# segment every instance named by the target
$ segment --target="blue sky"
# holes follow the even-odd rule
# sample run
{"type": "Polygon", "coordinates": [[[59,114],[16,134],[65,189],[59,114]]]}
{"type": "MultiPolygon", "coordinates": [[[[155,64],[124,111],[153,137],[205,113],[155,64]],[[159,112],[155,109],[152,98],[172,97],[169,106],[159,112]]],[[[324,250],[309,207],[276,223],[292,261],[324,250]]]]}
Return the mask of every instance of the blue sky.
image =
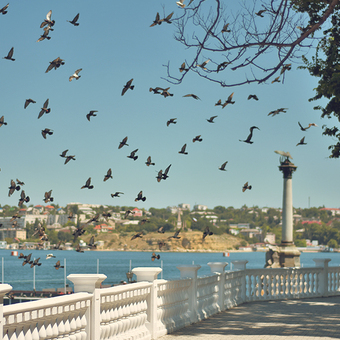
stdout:
{"type": "MultiPolygon", "coordinates": [[[[339,207],[339,160],[328,159],[331,138],[322,136],[322,124],[338,125],[335,119],[320,119],[320,112],[313,110],[314,103],[307,102],[318,82],[304,70],[298,70],[299,63],[295,63],[285,77],[284,83],[252,84],[234,88],[224,88],[189,73],[181,85],[172,85],[167,82],[165,65],[170,61],[171,72],[176,75],[181,64],[193,55],[193,51],[187,50],[173,38],[175,27],[164,23],[155,27],[149,27],[158,11],[162,17],[174,11],[174,18],[183,12],[173,1],[127,1],[123,2],[103,1],[96,3],[85,0],[68,2],[49,2],[37,0],[33,3],[11,1],[6,15],[0,15],[0,30],[8,33],[1,35],[0,54],[3,58],[13,46],[15,62],[0,59],[0,85],[1,103],[0,116],[4,115],[7,126],[0,127],[1,158],[0,163],[0,204],[17,205],[20,191],[8,198],[8,188],[11,179],[19,179],[25,182],[24,190],[34,205],[43,203],[44,192],[51,190],[56,203],[63,205],[74,202],[161,208],[181,203],[202,204],[212,208],[218,205],[239,207],[246,205],[281,207],[283,176],[278,170],[279,156],[273,150],[289,151],[298,168],[293,177],[293,206],[308,207],[308,196],[311,206],[339,207]],[[50,9],[56,23],[48,41],[36,42],[42,33],[40,25],[50,9]],[[149,87],[169,87],[174,96],[166,98],[149,92],[149,87]],[[66,62],[59,69],[44,73],[50,61],[60,56],[66,62]],[[165,168],[172,163],[168,180],[158,183],[156,177],[159,170],[165,168]],[[226,100],[233,91],[235,103],[224,108],[214,106],[218,99],[226,100]],[[257,125],[261,131],[255,130],[252,145],[240,142],[249,135],[249,127],[257,125]],[[77,159],[65,165],[59,154],[66,149],[77,159]],[[51,112],[37,120],[40,109],[47,98],[51,112]],[[122,87],[132,78],[135,89],[121,96],[122,87]],[[298,128],[298,120],[304,126],[315,122],[318,126],[303,132],[298,128]],[[281,107],[288,108],[287,112],[271,117],[267,113],[281,107]],[[55,133],[44,140],[40,131],[45,128],[51,128],[55,133]],[[81,67],[80,79],[69,82],[68,77],[81,67]],[[79,27],[74,27],[68,21],[80,12],[79,27]],[[136,204],[134,200],[141,189],[147,200],[136,204]],[[94,190],[80,189],[91,176],[94,190]],[[127,135],[129,146],[118,150],[119,142],[127,135]],[[114,178],[103,183],[104,175],[110,167],[114,178]],[[247,180],[253,189],[242,194],[242,186],[247,180]],[[86,115],[91,110],[98,110],[97,115],[87,122],[86,115]],[[138,149],[136,162],[127,157],[133,149],[138,149]],[[24,109],[24,101],[30,97],[37,102],[24,109]],[[149,155],[157,165],[148,167],[144,164],[149,155]],[[110,194],[116,191],[125,192],[120,198],[111,198],[110,194]],[[186,142],[188,155],[177,153],[186,142]],[[169,118],[177,118],[177,124],[166,127],[169,118]],[[247,100],[248,94],[257,94],[259,101],[247,100]],[[214,124],[209,124],[205,119],[218,114],[214,124]],[[182,97],[190,93],[196,94],[201,100],[182,97]],[[295,147],[304,135],[307,145],[295,147]],[[223,172],[217,169],[225,160],[227,172],[223,172]],[[198,134],[204,139],[201,143],[191,141],[198,134]]],[[[234,73],[229,70],[222,74],[227,79],[246,76],[244,72],[234,73]]],[[[268,61],[276,56],[269,54],[268,61]]]]}

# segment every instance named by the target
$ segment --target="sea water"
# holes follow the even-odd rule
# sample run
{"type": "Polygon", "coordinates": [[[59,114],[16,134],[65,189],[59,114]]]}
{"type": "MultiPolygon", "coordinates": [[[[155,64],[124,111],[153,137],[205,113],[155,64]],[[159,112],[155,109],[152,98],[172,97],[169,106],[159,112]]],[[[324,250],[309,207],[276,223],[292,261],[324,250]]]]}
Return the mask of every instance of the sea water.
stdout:
{"type": "MultiPolygon", "coordinates": [[[[36,266],[34,271],[29,264],[22,266],[23,260],[15,256],[11,256],[11,250],[0,250],[1,265],[3,263],[1,279],[3,283],[10,284],[14,290],[33,290],[34,286],[37,291],[47,288],[53,288],[64,287],[65,281],[65,271],[67,276],[71,274],[105,274],[107,277],[102,284],[109,285],[117,284],[123,281],[127,281],[126,274],[129,270],[130,264],[130,260],[132,269],[136,267],[161,267],[161,260],[163,265],[163,274],[159,274],[158,278],[171,279],[176,279],[180,277],[180,272],[176,267],[180,265],[189,265],[193,264],[202,266],[198,271],[198,276],[210,275],[210,268],[206,263],[213,262],[228,262],[227,270],[232,269],[231,262],[237,260],[248,260],[247,268],[263,268],[265,263],[265,252],[230,252],[228,256],[224,257],[222,252],[215,253],[211,252],[203,253],[183,252],[160,252],[160,260],[151,260],[151,252],[127,252],[105,251],[87,251],[80,253],[73,251],[53,250],[32,250],[18,251],[26,255],[32,253],[31,260],[40,258],[41,266],[36,266]],[[59,259],[62,266],[66,262],[66,270],[61,268],[57,271],[54,266],[59,259]],[[52,253],[57,258],[46,259],[46,255],[52,253]]],[[[315,267],[314,258],[330,258],[329,266],[340,266],[340,253],[302,253],[300,259],[302,267],[315,267]]],[[[72,285],[72,283],[66,279],[66,284],[72,285]]]]}

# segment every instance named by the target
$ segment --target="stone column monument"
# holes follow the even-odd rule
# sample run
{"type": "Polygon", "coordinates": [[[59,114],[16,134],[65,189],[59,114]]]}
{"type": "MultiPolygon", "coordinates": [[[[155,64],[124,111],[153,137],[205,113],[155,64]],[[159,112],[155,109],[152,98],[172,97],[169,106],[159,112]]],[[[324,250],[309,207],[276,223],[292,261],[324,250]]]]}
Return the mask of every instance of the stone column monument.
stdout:
{"type": "Polygon", "coordinates": [[[266,267],[300,267],[300,253],[294,244],[293,239],[293,214],[292,191],[292,174],[298,168],[288,159],[293,157],[288,153],[290,152],[276,151],[275,152],[281,155],[279,170],[283,172],[283,191],[282,214],[282,237],[281,244],[277,247],[272,247],[268,253],[267,251],[266,262],[267,260],[266,267]]]}

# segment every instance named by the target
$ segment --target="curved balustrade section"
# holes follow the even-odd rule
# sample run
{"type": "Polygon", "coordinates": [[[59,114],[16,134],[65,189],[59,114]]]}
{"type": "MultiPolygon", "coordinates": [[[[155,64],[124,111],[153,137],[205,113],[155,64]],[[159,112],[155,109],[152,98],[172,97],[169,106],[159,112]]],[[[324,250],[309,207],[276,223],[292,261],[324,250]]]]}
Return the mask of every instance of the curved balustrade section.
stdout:
{"type": "Polygon", "coordinates": [[[220,274],[214,274],[210,276],[203,277],[197,278],[197,304],[198,320],[202,320],[208,318],[208,317],[221,311],[221,309],[218,304],[219,296],[218,292],[219,290],[219,286],[220,274]]]}
{"type": "Polygon", "coordinates": [[[340,266],[336,266],[338,267],[328,267],[328,293],[329,295],[333,295],[340,294],[340,266]]]}
{"type": "Polygon", "coordinates": [[[123,340],[124,339],[135,340],[133,339],[148,340],[152,338],[147,327],[148,319],[147,315],[149,295],[150,297],[152,283],[144,282],[115,287],[100,289],[100,340],[119,339],[123,340]]]}
{"type": "Polygon", "coordinates": [[[157,280],[157,336],[161,336],[191,324],[191,317],[189,307],[189,291],[192,286],[192,278],[184,279],[168,281],[164,280],[157,280]]]}
{"type": "Polygon", "coordinates": [[[81,340],[90,340],[87,336],[86,328],[88,323],[86,312],[91,306],[92,295],[87,293],[78,293],[69,295],[10,305],[3,307],[3,328],[4,340],[33,340],[56,339],[81,340]]]}
{"type": "Polygon", "coordinates": [[[242,303],[243,302],[242,295],[242,281],[244,277],[244,272],[242,271],[236,271],[234,272],[228,272],[224,273],[225,277],[224,292],[224,305],[226,309],[229,309],[242,303]]]}

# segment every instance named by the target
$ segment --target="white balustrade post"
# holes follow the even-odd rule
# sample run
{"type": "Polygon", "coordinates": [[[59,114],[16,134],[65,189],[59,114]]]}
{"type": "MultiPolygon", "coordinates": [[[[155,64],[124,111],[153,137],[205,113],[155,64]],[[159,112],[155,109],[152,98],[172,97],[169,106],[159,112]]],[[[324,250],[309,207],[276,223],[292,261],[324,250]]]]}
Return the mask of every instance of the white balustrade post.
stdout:
{"type": "Polygon", "coordinates": [[[313,260],[315,263],[315,267],[321,267],[324,269],[323,270],[319,278],[319,293],[324,297],[328,296],[328,263],[332,260],[328,258],[323,258],[325,259],[313,259],[313,260]]]}
{"type": "Polygon", "coordinates": [[[0,339],[3,339],[3,325],[4,327],[3,320],[3,299],[4,295],[11,291],[13,287],[8,284],[0,284],[0,339]]]}
{"type": "Polygon", "coordinates": [[[219,298],[219,306],[221,311],[225,310],[225,306],[224,302],[225,298],[224,297],[225,291],[224,293],[225,287],[225,268],[228,264],[228,262],[209,262],[208,265],[211,269],[211,273],[216,273],[220,274],[219,277],[219,284],[218,288],[219,298]]]}
{"type": "Polygon", "coordinates": [[[158,267],[138,267],[131,270],[137,277],[137,282],[145,281],[152,282],[150,297],[147,300],[147,317],[149,322],[146,326],[151,334],[151,339],[157,339],[157,321],[158,323],[157,314],[157,278],[158,274],[162,272],[162,268],[158,267]]]}
{"type": "Polygon", "coordinates": [[[242,302],[245,302],[246,300],[246,264],[249,262],[246,260],[237,260],[232,262],[234,270],[238,270],[243,271],[243,275],[241,279],[242,284],[241,289],[241,294],[242,302]]]}
{"type": "Polygon", "coordinates": [[[71,274],[66,277],[74,284],[74,292],[87,292],[93,295],[90,310],[87,310],[85,315],[87,320],[87,324],[85,330],[87,334],[87,338],[93,340],[100,340],[100,319],[101,315],[100,304],[100,287],[101,283],[108,277],[103,274],[71,274]]]}
{"type": "Polygon", "coordinates": [[[198,302],[197,295],[197,271],[202,267],[199,265],[181,265],[176,268],[180,270],[180,277],[183,278],[191,278],[192,280],[191,289],[189,293],[189,307],[191,318],[191,323],[194,323],[198,321],[198,315],[197,306],[198,302]]]}

